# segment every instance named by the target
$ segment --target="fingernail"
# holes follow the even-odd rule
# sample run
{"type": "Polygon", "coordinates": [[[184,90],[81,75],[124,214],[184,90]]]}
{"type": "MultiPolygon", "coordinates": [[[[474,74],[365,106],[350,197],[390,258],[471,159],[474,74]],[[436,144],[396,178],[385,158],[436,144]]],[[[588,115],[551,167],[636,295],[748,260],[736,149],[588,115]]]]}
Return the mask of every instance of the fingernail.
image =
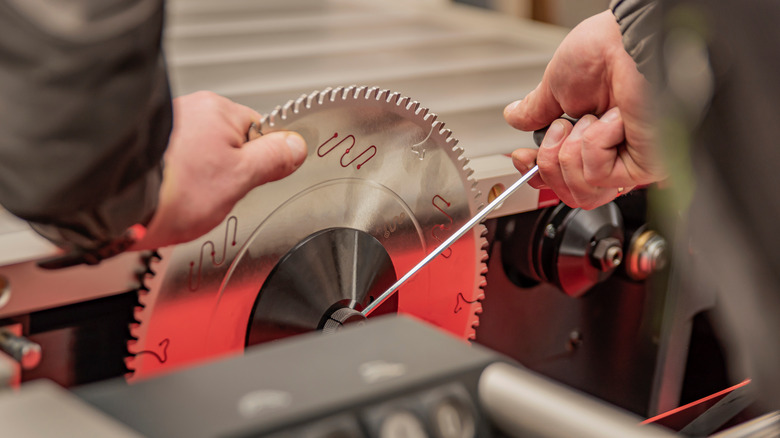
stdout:
{"type": "Polygon", "coordinates": [[[601,116],[600,121],[606,123],[610,123],[615,121],[619,119],[620,115],[620,111],[618,107],[614,107],[601,116]]]}
{"type": "Polygon", "coordinates": [[[515,110],[517,107],[521,102],[521,100],[516,100],[518,101],[515,101],[506,106],[504,110],[504,113],[509,113],[515,110]]]}
{"type": "Polygon", "coordinates": [[[578,139],[587,128],[592,124],[594,120],[598,120],[593,116],[588,116],[590,117],[580,119],[576,124],[569,135],[569,139],[578,139]]]}
{"type": "Polygon", "coordinates": [[[306,144],[304,140],[299,134],[290,132],[286,138],[286,142],[292,153],[295,160],[296,164],[300,164],[304,159],[307,153],[307,148],[306,144]]]}
{"type": "Polygon", "coordinates": [[[541,147],[545,147],[548,148],[557,146],[562,140],[564,135],[565,129],[563,122],[557,120],[552,123],[548,129],[542,142],[541,147]]]}

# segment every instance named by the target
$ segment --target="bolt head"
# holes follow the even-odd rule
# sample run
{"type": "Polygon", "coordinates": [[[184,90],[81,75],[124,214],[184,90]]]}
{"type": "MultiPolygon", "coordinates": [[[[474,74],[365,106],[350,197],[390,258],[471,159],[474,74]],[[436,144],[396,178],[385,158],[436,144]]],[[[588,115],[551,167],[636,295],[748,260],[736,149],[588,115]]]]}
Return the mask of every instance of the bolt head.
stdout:
{"type": "Polygon", "coordinates": [[[623,255],[622,242],[616,238],[609,237],[599,240],[596,244],[592,253],[592,257],[597,267],[603,272],[608,272],[618,267],[623,262],[623,255]]]}
{"type": "Polygon", "coordinates": [[[556,238],[557,232],[557,231],[554,225],[550,224],[547,224],[544,230],[544,233],[545,237],[552,239],[556,238]]]}

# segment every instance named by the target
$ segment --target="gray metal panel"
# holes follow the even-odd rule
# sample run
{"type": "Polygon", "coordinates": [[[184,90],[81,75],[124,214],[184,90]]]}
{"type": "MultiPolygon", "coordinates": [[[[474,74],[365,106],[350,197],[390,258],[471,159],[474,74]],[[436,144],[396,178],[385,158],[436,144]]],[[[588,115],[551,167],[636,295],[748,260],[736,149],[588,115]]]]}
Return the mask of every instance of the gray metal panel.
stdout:
{"type": "Polygon", "coordinates": [[[21,390],[0,392],[0,427],[3,436],[19,438],[34,438],[47,437],[70,438],[92,437],[111,438],[140,438],[140,435],[85,403],[50,381],[39,380],[25,384],[21,390]]]}
{"type": "Polygon", "coordinates": [[[371,403],[420,389],[434,382],[441,382],[479,370],[503,357],[478,346],[472,346],[421,323],[404,317],[387,316],[375,318],[363,326],[353,326],[331,335],[313,333],[247,350],[244,356],[142,382],[129,386],[121,382],[94,385],[75,391],[84,400],[149,436],[211,437],[264,432],[288,424],[298,424],[308,419],[354,407],[368,408],[371,403]]]}

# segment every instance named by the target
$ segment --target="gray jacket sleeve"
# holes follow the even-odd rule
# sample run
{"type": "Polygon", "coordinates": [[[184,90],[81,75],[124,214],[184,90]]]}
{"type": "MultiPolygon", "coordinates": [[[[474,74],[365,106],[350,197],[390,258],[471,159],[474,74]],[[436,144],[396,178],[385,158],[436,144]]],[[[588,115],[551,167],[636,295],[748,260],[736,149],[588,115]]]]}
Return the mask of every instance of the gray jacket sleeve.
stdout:
{"type": "Polygon", "coordinates": [[[162,0],[77,0],[65,2],[54,0],[0,0],[0,204],[12,213],[33,223],[42,234],[65,247],[94,248],[119,236],[131,225],[148,222],[155,209],[161,176],[161,159],[167,144],[172,122],[170,95],[161,48],[161,39],[164,14],[162,0]]]}
{"type": "Polygon", "coordinates": [[[651,0],[611,0],[610,7],[617,20],[623,35],[623,41],[626,51],[630,54],[637,64],[638,68],[646,77],[652,81],[657,77],[657,62],[653,61],[657,48],[661,26],[661,9],[657,1],[651,0]]]}

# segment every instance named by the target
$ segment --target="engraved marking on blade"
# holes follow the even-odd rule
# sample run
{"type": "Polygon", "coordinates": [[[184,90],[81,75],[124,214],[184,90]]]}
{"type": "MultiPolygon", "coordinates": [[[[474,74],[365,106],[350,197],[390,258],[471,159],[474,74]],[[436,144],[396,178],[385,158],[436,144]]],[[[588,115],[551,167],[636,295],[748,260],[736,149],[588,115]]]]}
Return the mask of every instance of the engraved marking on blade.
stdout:
{"type": "MultiPolygon", "coordinates": [[[[431,231],[433,238],[440,243],[446,241],[446,236],[442,237],[436,233],[436,230],[440,230],[445,232],[450,230],[454,221],[451,215],[446,212],[444,208],[450,207],[451,203],[439,195],[435,195],[432,200],[432,203],[434,207],[447,217],[449,224],[436,224],[431,231]],[[437,204],[437,199],[441,201],[437,204]],[[439,204],[443,204],[443,206],[438,205],[439,204]]],[[[441,253],[441,257],[448,258],[452,255],[452,248],[448,248],[441,253]]]]}
{"type": "Polygon", "coordinates": [[[201,247],[199,259],[196,270],[194,261],[190,261],[188,285],[190,291],[195,291],[199,288],[202,275],[204,253],[207,246],[211,247],[210,255],[213,266],[217,267],[222,265],[225,261],[229,238],[230,231],[232,223],[233,238],[229,245],[234,247],[237,243],[237,216],[230,216],[227,221],[225,228],[225,233],[224,242],[222,248],[221,260],[217,260],[216,247],[212,240],[204,242],[201,247]]]}
{"type": "Polygon", "coordinates": [[[339,134],[336,131],[333,136],[320,145],[317,150],[318,157],[324,157],[349,139],[351,143],[347,148],[340,158],[340,165],[345,168],[357,161],[365,155],[370,153],[370,155],[361,162],[355,165],[358,170],[377,154],[377,149],[375,145],[371,145],[347,163],[344,162],[345,157],[349,154],[356,143],[354,135],[350,134],[345,137],[323,152],[323,148],[330,143],[337,139],[339,134]]]}
{"type": "Polygon", "coordinates": [[[360,365],[358,371],[363,381],[368,384],[378,383],[379,382],[400,377],[406,374],[406,364],[389,362],[379,360],[367,362],[360,365]]]}
{"type": "Polygon", "coordinates": [[[167,354],[167,350],[170,344],[170,338],[165,338],[158,344],[162,349],[162,355],[161,355],[154,351],[150,350],[144,350],[136,353],[136,357],[143,354],[147,354],[154,357],[162,364],[166,363],[168,358],[167,354]]]}
{"type": "Polygon", "coordinates": [[[238,401],[237,406],[239,413],[246,418],[251,418],[265,411],[283,409],[292,405],[292,396],[289,392],[278,390],[256,390],[243,395],[238,401]]]}
{"type": "Polygon", "coordinates": [[[395,216],[391,219],[390,223],[385,225],[383,234],[385,238],[389,238],[393,232],[397,230],[398,225],[402,224],[406,218],[406,214],[402,211],[399,215],[395,216]]]}
{"type": "Polygon", "coordinates": [[[424,145],[430,138],[434,131],[434,127],[432,126],[427,136],[421,141],[411,146],[411,151],[417,155],[419,160],[423,160],[425,156],[426,150],[424,145]]]}
{"type": "Polygon", "coordinates": [[[469,304],[473,304],[478,302],[478,299],[476,300],[471,301],[466,299],[464,295],[462,293],[458,293],[457,297],[456,298],[456,303],[453,314],[454,313],[459,313],[463,308],[463,303],[469,304]]]}

